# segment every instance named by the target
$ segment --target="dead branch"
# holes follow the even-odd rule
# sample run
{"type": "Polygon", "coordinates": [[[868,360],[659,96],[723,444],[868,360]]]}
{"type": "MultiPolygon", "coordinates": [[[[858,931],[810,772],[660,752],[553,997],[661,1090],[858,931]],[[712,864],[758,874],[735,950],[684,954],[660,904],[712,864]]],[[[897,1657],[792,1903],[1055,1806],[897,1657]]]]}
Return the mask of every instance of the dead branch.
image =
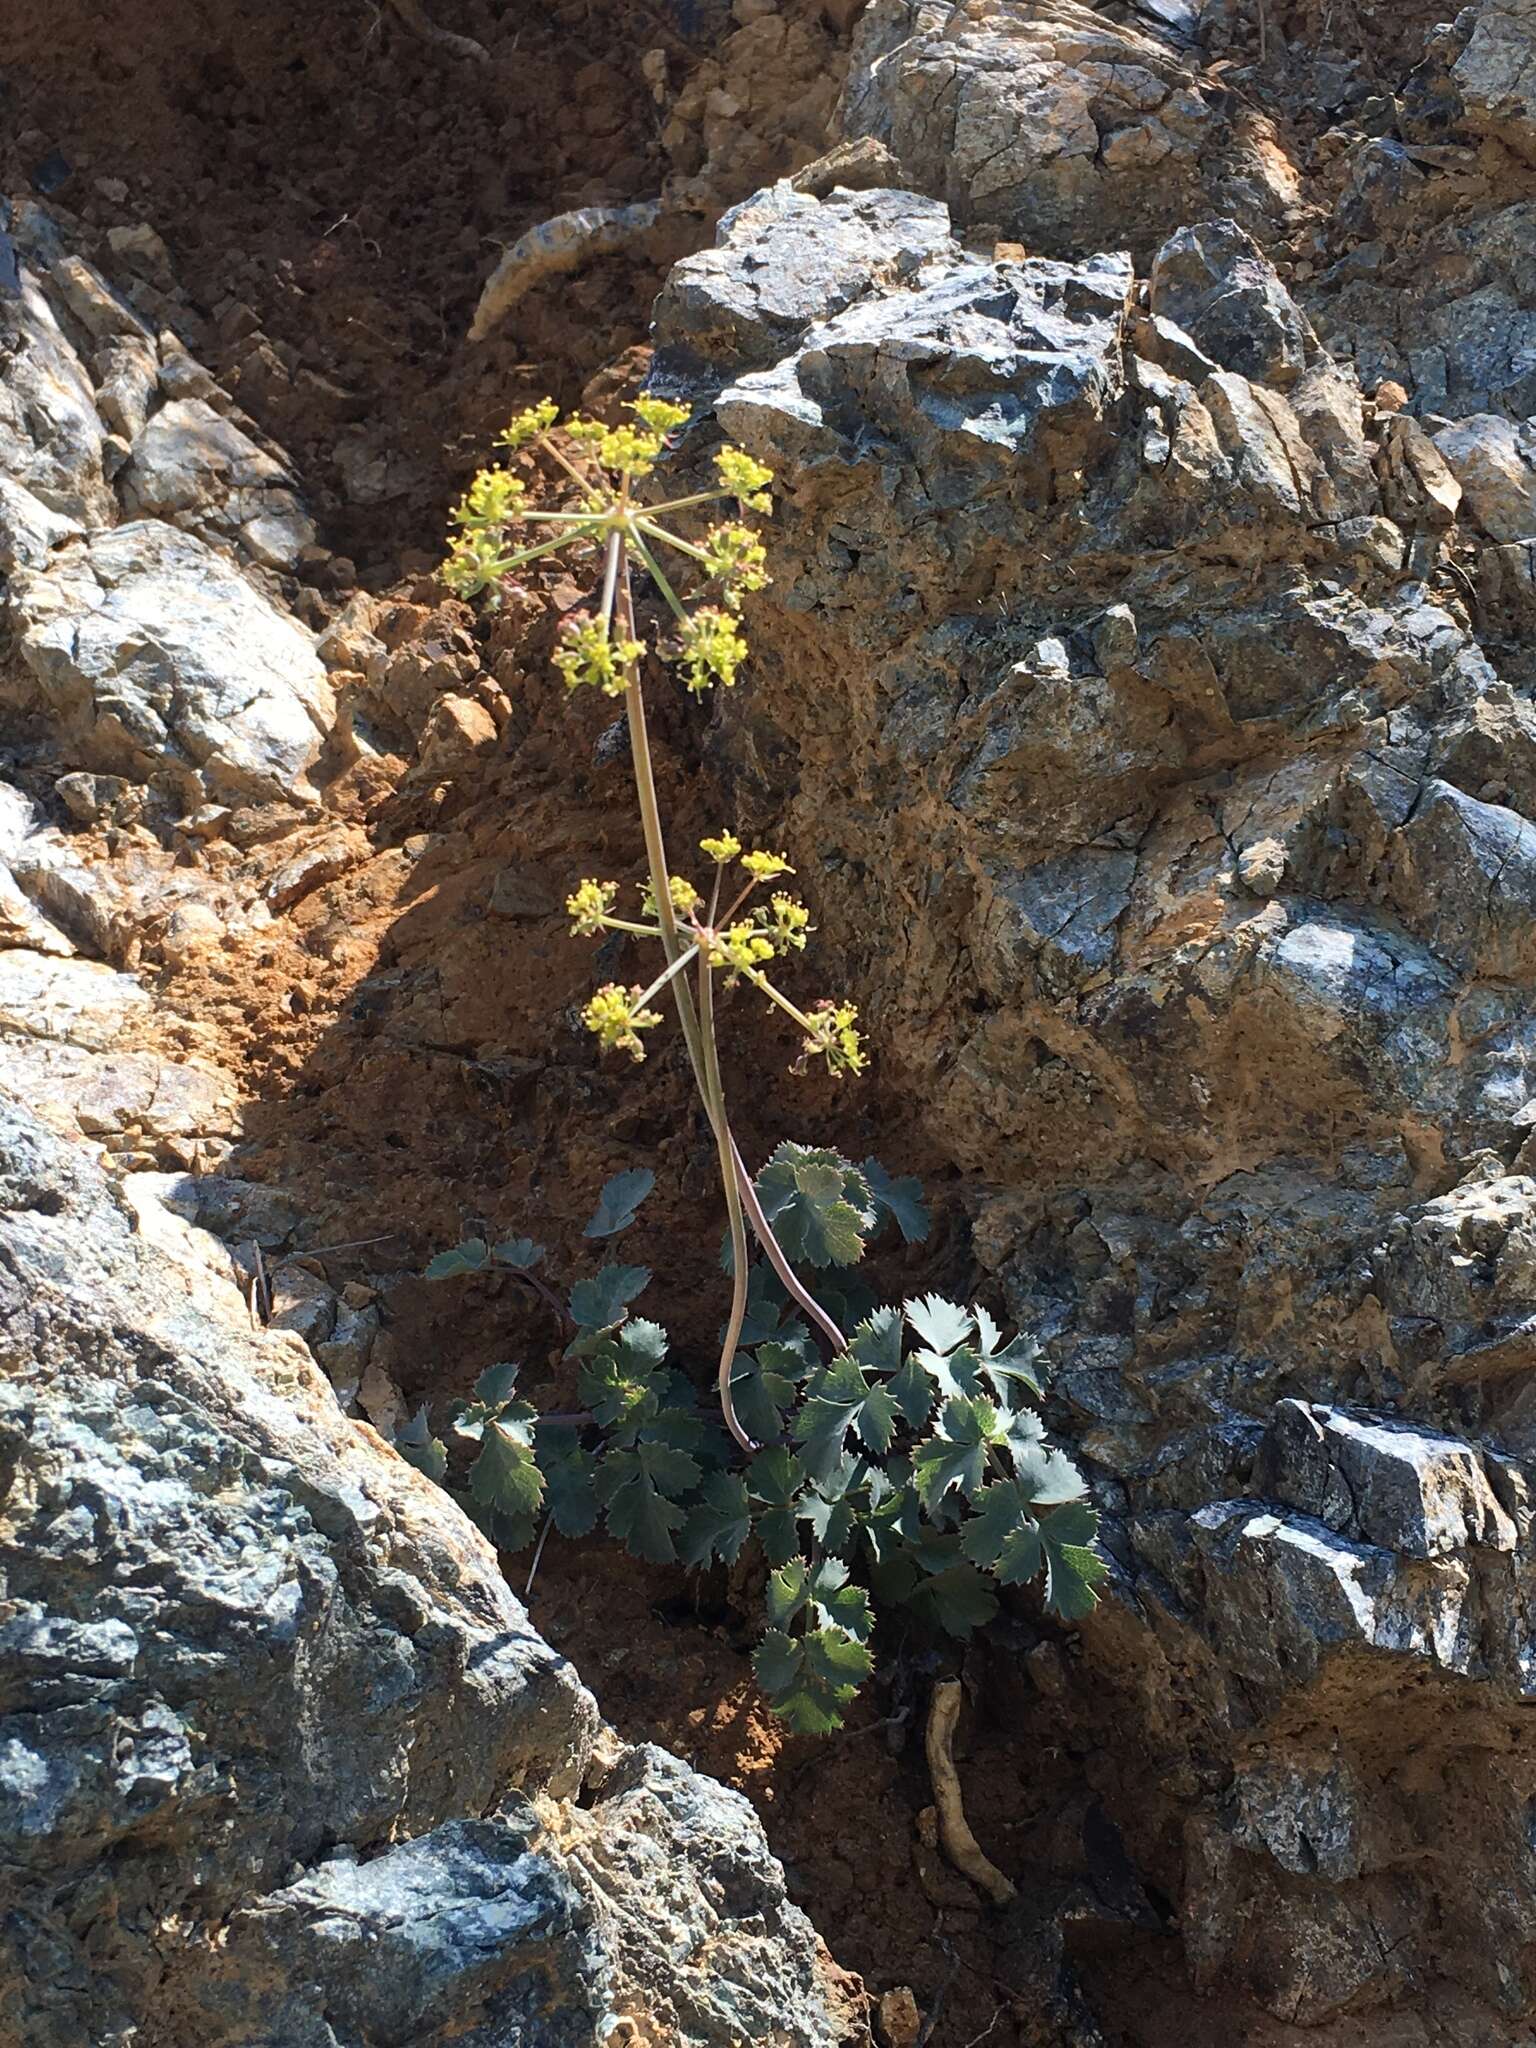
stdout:
{"type": "Polygon", "coordinates": [[[926,1732],[926,1752],[938,1818],[941,1845],[950,1863],[998,1905],[1006,1904],[1016,1896],[1016,1887],[983,1853],[966,1819],[959,1780],[952,1757],[953,1736],[962,1698],[962,1686],[958,1680],[945,1680],[935,1685],[926,1732]]]}
{"type": "Polygon", "coordinates": [[[420,0],[388,0],[388,4],[411,31],[425,41],[460,57],[487,63],[491,61],[489,52],[477,41],[442,28],[433,23],[426,15],[420,0]]]}

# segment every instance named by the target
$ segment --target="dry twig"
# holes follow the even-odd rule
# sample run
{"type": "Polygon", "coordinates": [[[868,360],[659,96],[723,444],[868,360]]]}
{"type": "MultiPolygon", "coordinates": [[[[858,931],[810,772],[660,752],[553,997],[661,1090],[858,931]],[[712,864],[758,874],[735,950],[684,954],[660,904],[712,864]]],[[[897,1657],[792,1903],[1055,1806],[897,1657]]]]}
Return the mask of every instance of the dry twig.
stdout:
{"type": "Polygon", "coordinates": [[[977,1842],[965,1816],[960,1785],[952,1754],[953,1735],[962,1699],[962,1686],[958,1680],[945,1680],[935,1685],[926,1732],[926,1752],[939,1823],[940,1841],[949,1862],[998,1905],[1008,1904],[1016,1895],[1015,1885],[987,1858],[977,1842]]]}
{"type": "Polygon", "coordinates": [[[424,40],[457,56],[487,63],[491,61],[489,52],[476,40],[439,27],[427,17],[420,0],[388,0],[389,5],[407,27],[424,40]]]}

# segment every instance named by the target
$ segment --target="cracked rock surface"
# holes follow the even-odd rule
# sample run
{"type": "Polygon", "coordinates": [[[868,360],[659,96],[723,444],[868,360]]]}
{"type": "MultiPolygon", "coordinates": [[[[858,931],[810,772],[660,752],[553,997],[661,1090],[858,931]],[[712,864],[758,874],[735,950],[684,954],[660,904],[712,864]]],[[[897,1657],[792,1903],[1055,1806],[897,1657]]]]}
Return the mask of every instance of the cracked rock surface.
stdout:
{"type": "MultiPolygon", "coordinates": [[[[1529,562],[1536,531],[1521,340],[1536,308],[1511,170],[1478,214],[1437,198],[1446,160],[1373,139],[1348,161],[1336,267],[1298,299],[1268,256],[1284,201],[1236,168],[1243,132],[1222,131],[1184,73],[1180,38],[1060,7],[873,0],[857,33],[844,119],[891,149],[911,192],[763,195],[724,220],[715,250],[677,266],[658,315],[658,378],[778,471],[771,596],[750,611],[755,683],[718,709],[717,753],[762,827],[798,849],[885,1057],[940,1151],[987,1187],[973,1199],[976,1250],[1054,1361],[1056,1418],[1087,1455],[1117,1569],[1068,1709],[1101,1731],[1084,1768],[1175,1915],[1195,1985],[1242,1996],[1263,2041],[1523,2042],[1536,2009],[1532,1759],[1536,1286],[1531,1084],[1536,854],[1529,562]],[[924,200],[946,204],[952,226],[882,273],[867,262],[861,218],[914,219],[924,200]],[[1411,253],[1383,292],[1362,238],[1403,226],[1426,188],[1411,253]],[[753,316],[796,295],[793,324],[753,316]]],[[[1438,115],[1528,155],[1522,81],[1536,48],[1529,9],[1470,9],[1425,60],[1451,72],[1438,115]]]]}

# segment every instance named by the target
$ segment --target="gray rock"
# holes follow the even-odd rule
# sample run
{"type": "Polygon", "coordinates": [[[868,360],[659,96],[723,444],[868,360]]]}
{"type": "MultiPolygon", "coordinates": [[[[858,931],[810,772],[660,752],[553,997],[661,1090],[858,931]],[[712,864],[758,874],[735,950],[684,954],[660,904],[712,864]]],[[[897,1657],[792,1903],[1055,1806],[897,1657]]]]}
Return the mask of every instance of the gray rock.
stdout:
{"type": "Polygon", "coordinates": [[[662,2037],[717,2048],[771,2038],[790,2048],[832,2048],[855,2033],[832,2005],[817,1946],[745,1802],[653,1750],[610,1754],[581,1806],[574,1802],[592,1763],[597,1711],[568,1664],[534,1634],[484,1542],[444,1494],[340,1412],[297,1335],[254,1329],[234,1281],[143,1185],[121,1210],[82,1153],[60,1146],[11,1097],[0,1095],[0,1439],[11,1483],[0,1519],[0,1901],[7,2025],[33,2048],[128,2040],[148,2025],[169,2044],[482,2043],[484,2048],[606,2041],[623,2013],[662,2037]]]}
{"type": "Polygon", "coordinates": [[[209,539],[223,537],[237,542],[258,562],[275,567],[291,567],[315,537],[315,527],[302,506],[289,472],[238,428],[200,400],[188,397],[164,405],[139,431],[117,483],[126,509],[135,516],[164,519],[209,539]]]}
{"type": "Polygon", "coordinates": [[[669,349],[739,368],[773,362],[794,346],[812,323],[835,315],[878,286],[892,288],[910,282],[926,260],[951,249],[949,215],[943,204],[898,190],[836,191],[822,201],[781,184],[725,214],[717,231],[717,246],[675,264],[655,308],[655,338],[665,366],[669,349]]]}
{"type": "Polygon", "coordinates": [[[1476,413],[1435,434],[1435,446],[1462,487],[1468,509],[1479,527],[1495,541],[1514,541],[1536,537],[1536,429],[1528,423],[1521,427],[1496,415],[1476,413]]]}
{"type": "Polygon", "coordinates": [[[856,27],[841,114],[846,133],[885,143],[913,188],[944,199],[958,224],[989,223],[1054,256],[1072,256],[1121,245],[1144,249],[1183,220],[1223,210],[1222,195],[1258,216],[1283,204],[1261,150],[1250,147],[1244,123],[1219,120],[1172,41],[1119,23],[1072,0],[1034,7],[1017,0],[872,0],[856,27]]]}
{"type": "Polygon", "coordinates": [[[1491,135],[1526,160],[1536,160],[1536,103],[1529,76],[1536,49],[1536,13],[1526,0],[1484,0],[1472,12],[1471,34],[1451,73],[1471,126],[1491,135]]]}
{"type": "Polygon", "coordinates": [[[45,709],[81,766],[156,781],[192,808],[210,797],[267,798],[300,805],[315,800],[309,777],[334,718],[333,696],[309,634],[258,594],[233,567],[193,536],[156,521],[141,521],[101,534],[56,559],[46,572],[18,577],[12,595],[28,688],[22,698],[45,709]]]}
{"type": "Polygon", "coordinates": [[[21,485],[51,513],[91,528],[109,522],[116,508],[102,472],[103,429],[96,411],[91,381],[30,270],[22,267],[22,296],[15,316],[20,346],[6,357],[4,379],[0,381],[0,470],[12,486],[21,485]]]}
{"type": "Polygon", "coordinates": [[[1149,293],[1152,314],[1176,325],[1220,368],[1239,373],[1251,381],[1284,389],[1294,385],[1306,364],[1311,339],[1305,320],[1250,236],[1231,220],[1217,220],[1179,230],[1159,248],[1150,270],[1149,293]]]}

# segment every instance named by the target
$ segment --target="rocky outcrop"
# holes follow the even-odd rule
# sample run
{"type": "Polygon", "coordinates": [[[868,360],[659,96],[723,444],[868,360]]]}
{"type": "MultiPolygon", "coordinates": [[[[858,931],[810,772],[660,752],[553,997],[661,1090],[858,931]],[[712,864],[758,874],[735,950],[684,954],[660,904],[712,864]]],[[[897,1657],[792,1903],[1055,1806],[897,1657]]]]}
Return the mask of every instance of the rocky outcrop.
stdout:
{"type": "Polygon", "coordinates": [[[1194,35],[1195,10],[1163,9],[1162,34],[1149,34],[1072,0],[969,0],[872,0],[858,21],[841,112],[845,133],[886,143],[914,188],[945,200],[959,228],[983,223],[1050,255],[1073,255],[1117,245],[1140,249],[1174,226],[1214,209],[1276,224],[1295,197],[1294,181],[1265,121],[1232,97],[1205,89],[1187,52],[1194,35]]]}
{"type": "MultiPolygon", "coordinates": [[[[825,926],[864,993],[885,1069],[943,1154],[990,1189],[974,1200],[977,1252],[1054,1362],[1057,1415],[1089,1459],[1117,1565],[1116,1596],[1084,1631],[1083,1768],[1175,1913],[1194,1984],[1244,1996],[1267,2040],[1519,2040],[1535,2012],[1536,1871],[1526,1834],[1536,1416],[1525,1385],[1536,1321],[1529,1093],[1536,887],[1533,673],[1498,620],[1525,617],[1533,536],[1517,335],[1536,312],[1509,218],[1428,228],[1442,257],[1394,312],[1413,362],[1441,345],[1440,381],[1372,406],[1361,381],[1371,298],[1346,269],[1302,308],[1252,236],[1264,207],[1213,197],[1211,129],[1168,41],[1137,64],[1138,120],[1063,73],[1137,33],[1053,10],[874,3],[862,23],[846,114],[889,146],[917,192],[762,196],[725,221],[716,250],[678,266],[658,311],[658,374],[780,473],[771,594],[752,610],[753,684],[720,705],[715,743],[746,810],[800,852],[825,926]],[[862,219],[922,220],[924,240],[883,271],[868,258],[862,219]],[[939,240],[921,195],[949,203],[956,233],[939,240]],[[1480,605],[1456,560],[1482,548],[1480,605]]],[[[1515,18],[1490,9],[1456,31],[1485,53],[1515,18]]]]}
{"type": "Polygon", "coordinates": [[[223,1248],[148,1196],[133,1206],[10,1096],[0,1095],[0,1947],[0,2041],[23,2048],[81,2048],[81,2043],[252,2044],[609,2044],[635,2036],[727,2048],[746,2040],[828,2048],[858,2032],[833,2001],[814,1940],[746,1803],[660,1751],[619,1747],[571,1667],[535,1635],[484,1541],[447,1498],[360,1424],[346,1422],[300,1335],[255,1329],[223,1248]]]}

